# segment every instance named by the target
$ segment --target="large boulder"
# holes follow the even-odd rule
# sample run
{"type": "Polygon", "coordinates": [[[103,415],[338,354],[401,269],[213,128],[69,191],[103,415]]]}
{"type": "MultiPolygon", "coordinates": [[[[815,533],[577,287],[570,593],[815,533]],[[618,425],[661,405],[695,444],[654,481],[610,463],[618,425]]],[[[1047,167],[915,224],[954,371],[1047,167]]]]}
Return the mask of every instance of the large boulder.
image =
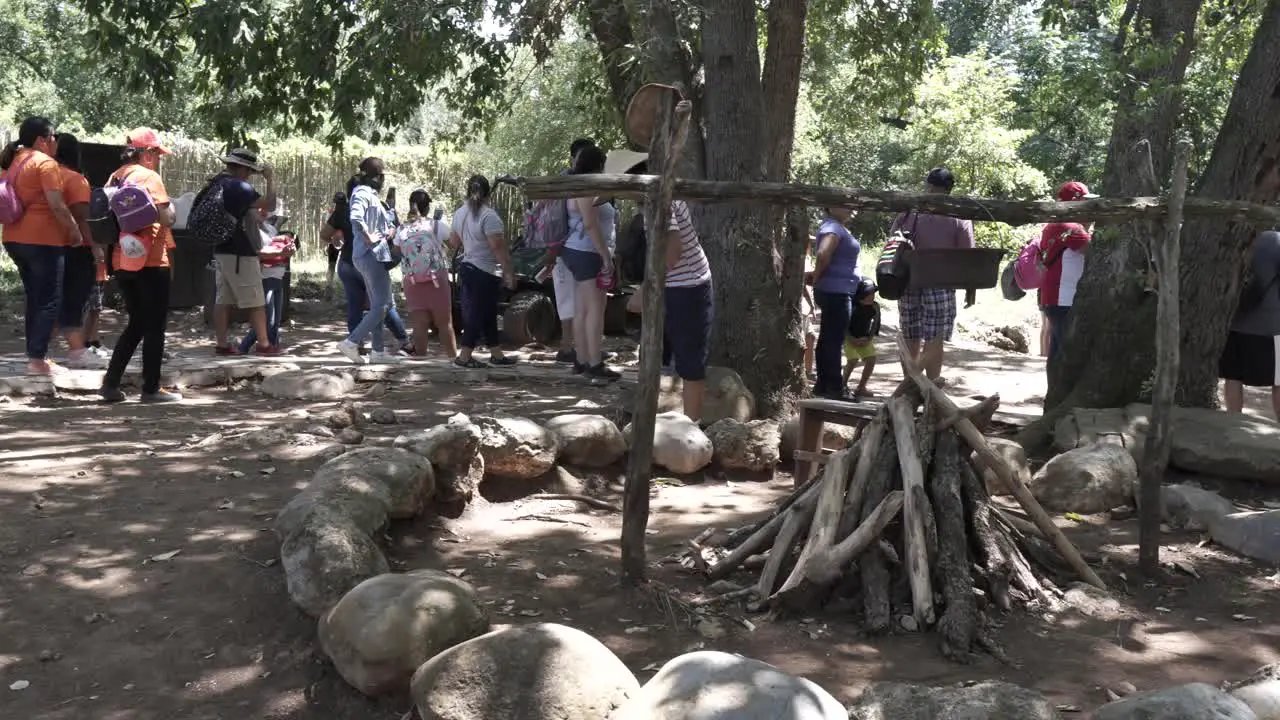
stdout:
{"type": "Polygon", "coordinates": [[[393,447],[402,448],[427,458],[437,470],[464,471],[469,467],[479,451],[481,436],[480,429],[464,415],[455,415],[448,422],[423,431],[401,435],[394,440],[393,447]]]}
{"type": "Polygon", "coordinates": [[[442,651],[487,632],[489,628],[488,616],[470,584],[441,571],[426,569],[402,574],[385,574],[365,580],[350,591],[324,615],[319,624],[319,639],[322,648],[345,680],[359,691],[370,696],[408,691],[411,676],[422,664],[442,651]]]}
{"type": "Polygon", "coordinates": [[[1039,693],[1009,683],[996,681],[985,681],[944,687],[932,687],[892,682],[877,682],[869,685],[850,709],[849,720],[1061,720],[1054,705],[1039,693]]]}
{"type": "MultiPolygon", "coordinates": [[[[706,376],[702,421],[708,424],[716,422],[727,417],[745,422],[755,418],[756,400],[738,373],[730,369],[716,366],[708,366],[706,376]]],[[[660,413],[683,411],[683,381],[676,376],[664,375],[660,380],[658,407],[660,413]]],[[[634,388],[628,388],[623,392],[622,405],[629,407],[634,405],[636,394],[634,388]]]]}
{"type": "Polygon", "coordinates": [[[845,709],[834,697],[809,680],[789,675],[763,662],[723,652],[701,651],[682,655],[670,661],[629,701],[609,720],[848,720],[845,709]]]}
{"type": "Polygon", "coordinates": [[[1229,500],[1214,492],[1189,484],[1164,485],[1161,490],[1162,502],[1162,516],[1165,522],[1174,527],[1195,531],[1205,531],[1219,518],[1236,513],[1235,505],[1229,500]]]}
{"type": "MultiPolygon", "coordinates": [[[[824,423],[821,447],[829,450],[837,451],[846,449],[854,443],[858,436],[858,429],[852,426],[840,425],[832,423],[824,423]]],[[[782,424],[780,431],[780,452],[782,461],[789,461],[793,459],[793,455],[799,444],[800,421],[798,416],[794,416],[782,424]]]]}
{"type": "Polygon", "coordinates": [[[1280,509],[1261,512],[1247,512],[1235,513],[1217,518],[1209,524],[1209,530],[1214,542],[1241,555],[1270,564],[1280,564],[1280,509]]]}
{"type": "Polygon", "coordinates": [[[744,423],[730,418],[725,418],[711,425],[705,432],[713,447],[713,461],[725,469],[738,469],[756,472],[773,471],[779,461],[780,431],[777,423],[766,420],[757,420],[744,423]]]}
{"type": "Polygon", "coordinates": [[[1138,694],[1104,705],[1094,713],[1094,720],[1257,720],[1256,714],[1244,702],[1212,686],[1202,683],[1193,683],[1155,691],[1138,694]]]}
{"type": "Polygon", "coordinates": [[[1137,479],[1137,465],[1130,453],[1121,446],[1108,444],[1096,444],[1064,453],[1047,462],[1032,479],[1030,485],[1032,493],[1046,509],[1059,512],[1098,513],[1125,504],[1132,498],[1137,479]]]}
{"type": "Polygon", "coordinates": [[[321,507],[283,541],[281,552],[281,565],[285,575],[288,593],[293,602],[313,617],[319,617],[336,604],[347,592],[366,579],[389,572],[389,566],[381,550],[366,533],[345,518],[321,507]]]}
{"type": "Polygon", "coordinates": [[[531,624],[486,634],[441,652],[422,665],[413,676],[410,690],[422,720],[492,720],[503,717],[513,720],[603,720],[639,690],[639,683],[623,663],[605,645],[579,630],[556,624],[531,624]]]}
{"type": "Polygon", "coordinates": [[[431,465],[425,457],[403,449],[374,447],[354,450],[326,463],[317,471],[312,483],[321,493],[329,486],[339,486],[347,482],[360,480],[385,486],[389,500],[388,516],[393,519],[405,519],[417,516],[434,491],[434,477],[431,465]]]}
{"type": "MultiPolygon", "coordinates": [[[[276,517],[273,529],[278,539],[285,541],[317,516],[338,517],[367,535],[374,535],[386,526],[392,502],[389,488],[384,484],[361,476],[335,475],[328,478],[322,483],[313,482],[291,499],[276,517]]],[[[334,459],[340,461],[344,455],[334,459]]]]}
{"type": "Polygon", "coordinates": [[[328,401],[341,399],[354,390],[356,382],[351,374],[325,371],[311,371],[300,373],[289,372],[272,375],[263,379],[260,387],[263,393],[274,398],[296,400],[319,401],[328,401]]]}
{"type": "Polygon", "coordinates": [[[516,479],[534,479],[550,471],[556,463],[557,447],[556,435],[532,420],[514,417],[481,417],[476,423],[481,432],[480,453],[484,460],[485,472],[495,476],[516,479]]]}
{"type": "MultiPolygon", "coordinates": [[[[714,451],[711,441],[698,425],[680,412],[661,413],[656,417],[653,447],[653,463],[679,474],[690,474],[701,470],[711,463],[714,451]]],[[[628,425],[623,431],[629,442],[632,436],[632,425],[628,425]]]]}
{"type": "MultiPolygon", "coordinates": [[[[1026,452],[1023,446],[1014,440],[1002,438],[987,437],[987,444],[997,455],[1003,458],[1014,469],[1016,478],[1025,486],[1030,484],[1032,476],[1026,452]]],[[[1012,491],[1006,488],[994,471],[983,466],[977,459],[977,453],[973,452],[971,457],[976,466],[982,467],[983,476],[987,491],[991,496],[1012,495],[1012,491]]]]}
{"type": "Polygon", "coordinates": [[[555,417],[547,421],[546,426],[558,438],[559,460],[564,464],[581,467],[606,467],[614,464],[626,454],[627,442],[621,431],[613,421],[600,415],[586,414],[568,414],[555,417]]]}
{"type": "Polygon", "coordinates": [[[1248,705],[1259,720],[1280,720],[1280,664],[1274,664],[1262,668],[1245,681],[1231,685],[1226,688],[1232,696],[1248,705]]]}

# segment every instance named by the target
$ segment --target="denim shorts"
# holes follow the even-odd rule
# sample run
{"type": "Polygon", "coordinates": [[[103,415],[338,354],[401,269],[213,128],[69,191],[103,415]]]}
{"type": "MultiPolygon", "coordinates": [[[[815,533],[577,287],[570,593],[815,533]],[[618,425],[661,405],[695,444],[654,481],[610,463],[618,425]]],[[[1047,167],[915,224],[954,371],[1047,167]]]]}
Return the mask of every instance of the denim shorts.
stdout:
{"type": "Polygon", "coordinates": [[[603,267],[602,257],[594,252],[565,248],[561,250],[560,258],[569,270],[576,282],[584,282],[596,278],[600,273],[603,267]]]}
{"type": "Polygon", "coordinates": [[[713,287],[711,281],[701,285],[690,287],[666,287],[665,292],[665,335],[670,347],[675,372],[682,379],[688,381],[700,381],[705,379],[708,361],[714,313],[713,287]]]}

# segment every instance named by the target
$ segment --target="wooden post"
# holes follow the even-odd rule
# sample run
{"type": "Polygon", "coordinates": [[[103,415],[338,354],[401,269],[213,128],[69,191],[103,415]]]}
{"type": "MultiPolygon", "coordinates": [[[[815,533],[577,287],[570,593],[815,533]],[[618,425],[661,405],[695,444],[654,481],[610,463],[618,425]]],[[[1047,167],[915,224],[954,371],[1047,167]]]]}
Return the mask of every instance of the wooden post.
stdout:
{"type": "Polygon", "coordinates": [[[1157,359],[1154,377],[1150,426],[1144,448],[1140,479],[1139,567],[1143,574],[1153,578],[1159,571],[1160,524],[1162,512],[1161,484],[1170,458],[1172,437],[1171,430],[1180,360],[1179,275],[1181,230],[1191,144],[1184,140],[1177,144],[1164,243],[1154,252],[1158,286],[1158,302],[1155,341],[1157,359]]]}
{"type": "Polygon", "coordinates": [[[643,288],[642,325],[637,399],[633,409],[632,435],[624,493],[621,545],[622,573],[623,583],[636,584],[644,581],[646,566],[645,532],[649,515],[649,496],[653,447],[661,372],[667,236],[671,200],[679,154],[687,135],[692,106],[687,100],[676,101],[671,95],[659,107],[659,119],[651,146],[648,161],[650,172],[659,176],[646,195],[646,218],[648,242],[643,288]]]}

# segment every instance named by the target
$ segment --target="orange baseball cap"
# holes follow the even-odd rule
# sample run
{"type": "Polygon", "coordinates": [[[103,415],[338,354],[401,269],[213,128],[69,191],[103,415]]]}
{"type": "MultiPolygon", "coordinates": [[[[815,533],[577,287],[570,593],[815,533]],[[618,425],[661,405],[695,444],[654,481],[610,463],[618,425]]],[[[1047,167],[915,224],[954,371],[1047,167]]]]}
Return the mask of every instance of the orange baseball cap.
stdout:
{"type": "Polygon", "coordinates": [[[127,138],[127,142],[130,147],[145,149],[152,149],[157,151],[163,155],[171,154],[171,150],[162,143],[158,133],[153,129],[145,127],[141,127],[135,129],[128,133],[127,138]]]}

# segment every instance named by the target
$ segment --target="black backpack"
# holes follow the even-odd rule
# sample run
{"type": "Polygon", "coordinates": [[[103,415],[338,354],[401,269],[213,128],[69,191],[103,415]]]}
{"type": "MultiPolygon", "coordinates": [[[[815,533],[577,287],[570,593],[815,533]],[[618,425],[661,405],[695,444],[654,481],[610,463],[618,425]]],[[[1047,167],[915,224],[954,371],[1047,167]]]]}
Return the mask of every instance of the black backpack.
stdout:
{"type": "Polygon", "coordinates": [[[215,249],[231,238],[239,223],[226,209],[224,201],[224,192],[222,183],[215,176],[195,198],[189,215],[185,237],[188,243],[204,251],[211,257],[215,249]]]}
{"type": "Polygon", "coordinates": [[[905,293],[910,281],[910,256],[914,249],[914,245],[911,239],[901,232],[897,232],[886,241],[883,251],[876,265],[876,283],[880,296],[888,300],[899,300],[905,293]]]}
{"type": "Polygon", "coordinates": [[[121,230],[117,219],[111,208],[111,199],[119,183],[116,179],[112,178],[105,187],[93,188],[90,195],[88,223],[93,243],[102,246],[110,246],[118,243],[121,230]]]}
{"type": "Polygon", "coordinates": [[[1263,284],[1255,282],[1256,277],[1251,277],[1241,294],[1235,316],[1238,318],[1248,314],[1261,305],[1276,286],[1278,280],[1280,280],[1280,275],[1276,275],[1270,282],[1263,284]]]}

